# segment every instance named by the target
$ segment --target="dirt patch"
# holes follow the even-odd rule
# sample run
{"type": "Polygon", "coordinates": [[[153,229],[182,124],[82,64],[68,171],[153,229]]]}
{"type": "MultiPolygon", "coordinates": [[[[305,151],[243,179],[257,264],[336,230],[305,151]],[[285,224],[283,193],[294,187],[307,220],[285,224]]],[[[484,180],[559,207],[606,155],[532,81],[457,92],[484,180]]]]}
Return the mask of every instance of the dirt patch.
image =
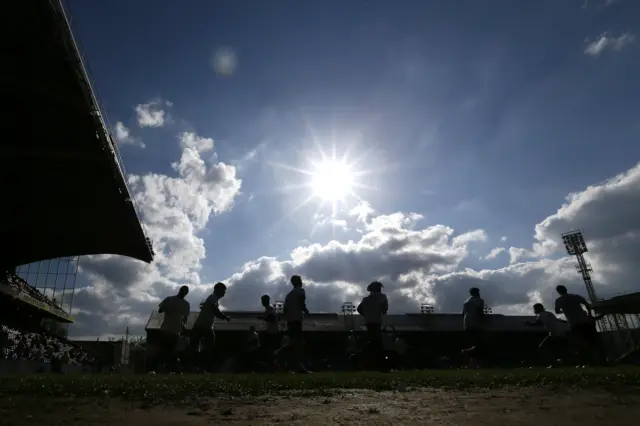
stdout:
{"type": "Polygon", "coordinates": [[[39,424],[43,426],[56,425],[80,426],[95,425],[140,426],[148,424],[156,426],[183,425],[209,425],[223,423],[227,425],[262,425],[279,424],[313,426],[340,425],[449,425],[453,426],[482,425],[508,425],[585,426],[610,424],[635,426],[640,415],[640,388],[619,389],[615,392],[602,390],[504,389],[497,390],[452,391],[416,390],[401,392],[337,391],[330,396],[305,397],[293,394],[242,399],[203,399],[169,405],[156,405],[112,399],[81,399],[6,397],[0,400],[0,423],[6,426],[39,424]]]}

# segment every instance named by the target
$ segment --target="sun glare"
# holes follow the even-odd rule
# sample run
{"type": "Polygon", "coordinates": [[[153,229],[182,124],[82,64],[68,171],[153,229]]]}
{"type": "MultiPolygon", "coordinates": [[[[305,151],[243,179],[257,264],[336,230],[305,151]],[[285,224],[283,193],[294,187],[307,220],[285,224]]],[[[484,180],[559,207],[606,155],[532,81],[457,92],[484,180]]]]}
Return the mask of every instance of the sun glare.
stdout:
{"type": "Polygon", "coordinates": [[[354,183],[355,173],[347,163],[332,159],[328,159],[314,165],[314,169],[310,171],[311,177],[311,188],[315,197],[327,202],[334,203],[338,201],[344,201],[345,197],[352,193],[354,183]]]}

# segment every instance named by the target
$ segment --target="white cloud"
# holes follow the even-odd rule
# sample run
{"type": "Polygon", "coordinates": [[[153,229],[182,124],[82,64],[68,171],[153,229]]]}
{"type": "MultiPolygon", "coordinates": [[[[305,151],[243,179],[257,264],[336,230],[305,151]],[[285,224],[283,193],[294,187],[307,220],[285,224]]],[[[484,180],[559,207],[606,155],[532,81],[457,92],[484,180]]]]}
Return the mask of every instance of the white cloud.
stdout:
{"type": "Polygon", "coordinates": [[[484,257],[485,260],[489,260],[494,259],[499,255],[504,252],[505,252],[505,248],[503,247],[497,247],[493,249],[484,257]]]}
{"type": "Polygon", "coordinates": [[[606,33],[602,33],[596,40],[587,40],[587,45],[585,48],[584,53],[589,56],[598,57],[603,52],[608,49],[610,50],[619,51],[635,41],[635,36],[629,32],[616,37],[611,36],[606,33]]]}
{"type": "Polygon", "coordinates": [[[210,151],[214,148],[214,143],[213,139],[209,138],[200,137],[194,133],[189,132],[185,132],[180,135],[180,144],[183,149],[192,149],[200,153],[210,151]]]}
{"type": "MultiPolygon", "coordinates": [[[[550,305],[555,297],[554,287],[560,283],[584,295],[584,286],[574,267],[575,260],[562,254],[561,233],[577,228],[583,229],[590,250],[587,256],[594,269],[594,281],[602,296],[638,289],[640,233],[640,165],[608,181],[568,196],[565,204],[535,227],[535,242],[530,249],[510,247],[511,263],[503,268],[476,270],[460,268],[461,262],[467,258],[474,243],[488,240],[482,229],[459,234],[450,227],[439,224],[425,224],[421,214],[397,212],[388,214],[376,213],[369,205],[362,205],[351,212],[350,220],[362,224],[359,238],[322,244],[304,243],[281,258],[265,256],[247,262],[225,281],[230,286],[223,306],[228,309],[259,309],[259,296],[266,293],[278,301],[289,290],[288,277],[294,273],[302,275],[308,286],[308,306],[313,311],[338,311],[343,300],[357,301],[371,280],[380,279],[384,282],[393,312],[417,311],[421,302],[435,303],[440,312],[457,312],[471,286],[481,287],[485,300],[499,313],[529,312],[531,303],[541,301],[550,305]]],[[[197,234],[207,225],[209,215],[229,210],[240,185],[233,169],[222,163],[215,166],[205,165],[196,147],[210,147],[194,135],[182,134],[183,157],[174,166],[176,177],[152,174],[131,177],[132,188],[158,252],[156,264],[149,265],[110,256],[93,257],[83,265],[83,272],[92,278],[91,286],[78,292],[75,302],[80,311],[77,334],[94,335],[127,324],[140,325],[163,296],[174,292],[178,284],[188,283],[192,289],[189,298],[194,308],[211,286],[202,282],[199,273],[205,254],[204,242],[197,234]]]]}
{"type": "Polygon", "coordinates": [[[533,251],[522,248],[510,247],[509,249],[510,263],[515,263],[523,259],[530,259],[538,257],[536,253],[533,251]]]}
{"type": "Polygon", "coordinates": [[[505,242],[507,241],[507,237],[506,236],[502,236],[500,239],[501,242],[505,242]]]}
{"type": "Polygon", "coordinates": [[[348,224],[346,220],[342,219],[338,219],[334,217],[327,216],[320,213],[316,213],[313,217],[313,223],[311,232],[311,236],[315,235],[315,234],[321,230],[328,228],[335,234],[335,231],[338,230],[345,232],[349,230],[348,224]]]}
{"type": "Polygon", "coordinates": [[[154,173],[129,176],[129,185],[150,237],[153,242],[156,255],[154,263],[150,265],[131,259],[111,255],[89,256],[82,259],[80,270],[90,281],[89,286],[76,291],[74,302],[77,320],[72,333],[78,335],[99,335],[107,333],[122,333],[127,325],[140,328],[151,309],[178,284],[190,284],[194,298],[204,294],[204,288],[200,284],[199,272],[206,255],[204,241],[199,235],[205,228],[211,216],[229,211],[240,189],[241,181],[236,175],[234,167],[221,162],[209,165],[199,154],[213,150],[213,140],[197,136],[193,133],[183,133],[178,137],[182,149],[181,158],[172,165],[176,173],[172,176],[154,173]]]}
{"type": "Polygon", "coordinates": [[[366,201],[362,201],[351,210],[350,209],[349,216],[355,216],[359,222],[366,223],[369,217],[371,217],[375,212],[371,207],[366,201]]]}
{"type": "Polygon", "coordinates": [[[145,104],[140,104],[135,107],[138,125],[141,127],[153,127],[155,128],[164,126],[167,117],[164,107],[172,107],[172,103],[168,101],[158,100],[153,100],[145,104]]]}
{"type": "Polygon", "coordinates": [[[137,146],[141,148],[145,148],[145,144],[141,141],[131,135],[130,131],[122,122],[118,121],[116,124],[114,131],[114,136],[116,140],[119,145],[130,145],[137,146]]]}

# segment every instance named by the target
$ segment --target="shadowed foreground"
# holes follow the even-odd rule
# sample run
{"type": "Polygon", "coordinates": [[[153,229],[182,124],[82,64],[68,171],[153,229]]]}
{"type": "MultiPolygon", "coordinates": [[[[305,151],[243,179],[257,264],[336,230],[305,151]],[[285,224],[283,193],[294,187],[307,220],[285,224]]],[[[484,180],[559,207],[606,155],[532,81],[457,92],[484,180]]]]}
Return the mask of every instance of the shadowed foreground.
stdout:
{"type": "Polygon", "coordinates": [[[315,425],[347,424],[354,425],[540,425],[585,426],[606,424],[635,425],[640,417],[640,391],[638,370],[603,369],[582,371],[568,370],[531,370],[478,372],[460,371],[404,373],[383,375],[373,374],[319,374],[311,376],[284,375],[210,376],[33,376],[0,379],[0,413],[3,425],[136,425],[206,425],[210,424],[251,425],[268,424],[315,425]],[[430,388],[412,387],[429,382],[430,388]],[[339,382],[346,384],[338,389],[339,382]]]}

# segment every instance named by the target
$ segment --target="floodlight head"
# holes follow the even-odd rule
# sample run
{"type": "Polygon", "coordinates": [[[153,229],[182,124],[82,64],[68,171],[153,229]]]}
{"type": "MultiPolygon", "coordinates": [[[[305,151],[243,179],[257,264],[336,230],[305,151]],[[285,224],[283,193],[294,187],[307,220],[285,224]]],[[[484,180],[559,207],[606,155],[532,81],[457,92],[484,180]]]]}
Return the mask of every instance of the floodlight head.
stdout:
{"type": "Polygon", "coordinates": [[[422,314],[430,314],[434,313],[435,309],[433,305],[427,304],[422,304],[420,309],[422,314]]]}
{"type": "Polygon", "coordinates": [[[342,313],[353,313],[355,310],[355,308],[352,302],[344,302],[342,305],[342,313]]]}
{"type": "Polygon", "coordinates": [[[562,235],[563,242],[566,250],[569,255],[576,255],[586,253],[588,249],[581,231],[577,230],[566,233],[562,235]]]}

